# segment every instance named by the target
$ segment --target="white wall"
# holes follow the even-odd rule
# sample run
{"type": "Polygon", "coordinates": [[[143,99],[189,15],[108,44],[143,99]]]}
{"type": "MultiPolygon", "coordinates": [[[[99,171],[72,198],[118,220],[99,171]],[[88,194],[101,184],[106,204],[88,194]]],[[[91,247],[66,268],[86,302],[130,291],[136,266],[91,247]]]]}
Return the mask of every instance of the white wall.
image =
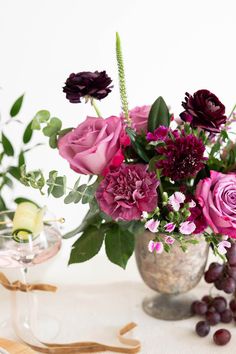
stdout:
{"type": "MultiPolygon", "coordinates": [[[[106,70],[114,81],[114,91],[99,104],[104,116],[120,113],[120,106],[115,56],[115,32],[119,31],[122,39],[127,77],[128,92],[130,107],[150,103],[159,95],[163,95],[176,114],[181,111],[181,102],[186,91],[193,92],[198,89],[207,88],[215,92],[225,104],[229,113],[236,100],[235,85],[236,81],[235,62],[236,53],[235,44],[235,22],[236,4],[235,0],[161,0],[66,0],[0,0],[0,87],[0,109],[3,116],[7,117],[9,106],[22,92],[27,92],[21,117],[25,124],[31,119],[36,111],[44,108],[50,110],[52,114],[62,118],[65,126],[75,126],[85,118],[86,114],[93,114],[91,107],[81,104],[73,105],[66,100],[62,90],[63,83],[70,73],[85,70],[106,70]]],[[[69,251],[69,242],[64,245],[63,252],[53,264],[52,269],[58,269],[58,280],[62,274],[73,276],[80,281],[106,281],[108,276],[118,280],[138,277],[133,260],[125,272],[110,264],[102,253],[91,262],[66,269],[65,266],[69,251]]],[[[30,153],[28,162],[29,168],[41,167],[46,171],[57,169],[63,173],[67,173],[71,184],[76,177],[68,168],[67,163],[61,159],[55,151],[50,150],[45,146],[30,153]]],[[[57,214],[66,216],[68,229],[78,223],[85,211],[82,206],[66,206],[60,200],[42,198],[38,194],[19,186],[15,194],[24,193],[46,203],[57,214]]],[[[21,127],[12,124],[8,129],[7,134],[13,136],[19,144],[21,127]]],[[[41,134],[35,134],[35,141],[45,141],[41,134]]]]}

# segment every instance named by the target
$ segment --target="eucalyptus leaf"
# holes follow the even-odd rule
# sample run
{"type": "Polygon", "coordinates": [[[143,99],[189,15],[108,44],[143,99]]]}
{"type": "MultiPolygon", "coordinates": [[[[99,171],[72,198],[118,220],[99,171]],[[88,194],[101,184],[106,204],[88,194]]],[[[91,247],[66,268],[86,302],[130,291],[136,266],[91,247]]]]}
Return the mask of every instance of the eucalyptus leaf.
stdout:
{"type": "Polygon", "coordinates": [[[73,244],[71,254],[70,253],[69,265],[75,263],[79,263],[84,262],[90,259],[96,255],[99,251],[100,250],[103,243],[104,237],[104,232],[100,229],[94,226],[89,226],[83,233],[81,237],[73,244]]]}
{"type": "Polygon", "coordinates": [[[66,176],[59,176],[61,177],[56,177],[54,186],[53,187],[51,191],[51,193],[55,198],[59,198],[66,194],[66,176]]]}
{"type": "Polygon", "coordinates": [[[21,108],[23,101],[24,97],[24,94],[21,96],[15,101],[10,110],[10,115],[12,118],[16,116],[19,112],[21,108]]]}
{"type": "Polygon", "coordinates": [[[10,141],[3,132],[2,135],[2,143],[5,154],[9,156],[14,156],[14,149],[10,141]]]}
{"type": "Polygon", "coordinates": [[[149,114],[148,121],[148,132],[152,132],[157,128],[162,125],[169,127],[170,123],[170,115],[169,110],[163,98],[164,97],[159,96],[156,101],[155,101],[151,107],[149,114]]]}
{"type": "Polygon", "coordinates": [[[37,112],[34,118],[40,123],[44,123],[48,121],[50,117],[50,112],[47,110],[41,110],[37,112]]]}
{"type": "Polygon", "coordinates": [[[107,257],[108,257],[110,261],[118,265],[124,269],[126,268],[127,263],[133,252],[135,243],[134,240],[134,235],[130,232],[127,230],[122,230],[119,226],[118,224],[112,224],[112,225],[106,232],[105,245],[107,257]]]}
{"type": "Polygon", "coordinates": [[[52,149],[56,149],[57,147],[57,135],[56,133],[52,135],[51,135],[49,139],[49,145],[52,149]]]}
{"type": "Polygon", "coordinates": [[[50,136],[57,134],[60,130],[62,126],[62,123],[60,119],[55,117],[52,117],[46,127],[43,128],[43,134],[48,137],[52,137],[50,136]]]}

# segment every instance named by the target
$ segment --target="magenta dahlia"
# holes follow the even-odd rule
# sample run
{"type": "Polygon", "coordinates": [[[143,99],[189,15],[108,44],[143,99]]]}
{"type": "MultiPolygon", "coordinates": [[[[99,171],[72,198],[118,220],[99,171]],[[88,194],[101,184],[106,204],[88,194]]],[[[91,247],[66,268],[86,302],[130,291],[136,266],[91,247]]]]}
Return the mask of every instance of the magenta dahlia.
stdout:
{"type": "Polygon", "coordinates": [[[202,140],[198,138],[192,134],[186,135],[184,131],[173,135],[165,140],[165,146],[158,147],[157,150],[158,154],[163,155],[163,159],[159,160],[157,163],[157,168],[162,169],[162,174],[170,178],[174,181],[179,180],[190,177],[194,177],[204,166],[205,159],[204,156],[205,147],[203,144],[202,140]]]}
{"type": "Polygon", "coordinates": [[[143,211],[150,212],[156,208],[157,204],[157,189],[159,182],[156,177],[155,173],[147,171],[148,166],[140,164],[122,164],[120,167],[112,170],[107,174],[97,189],[96,196],[100,209],[115,220],[131,221],[140,219],[143,211]]]}

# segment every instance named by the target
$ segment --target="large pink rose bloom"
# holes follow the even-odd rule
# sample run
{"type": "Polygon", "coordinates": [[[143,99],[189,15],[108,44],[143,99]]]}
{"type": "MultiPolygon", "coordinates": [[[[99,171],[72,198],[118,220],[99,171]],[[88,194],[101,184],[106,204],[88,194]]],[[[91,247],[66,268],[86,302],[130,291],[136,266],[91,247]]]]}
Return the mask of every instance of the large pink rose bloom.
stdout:
{"type": "Polygon", "coordinates": [[[236,174],[224,174],[215,171],[211,171],[210,177],[200,181],[197,186],[196,193],[196,197],[203,209],[203,213],[206,219],[208,224],[212,229],[216,233],[227,235],[233,238],[236,238],[236,174]]]}
{"type": "MultiPolygon", "coordinates": [[[[149,105],[146,105],[142,106],[138,106],[129,111],[129,116],[131,119],[132,123],[132,127],[137,133],[141,134],[142,132],[147,133],[148,120],[148,116],[150,111],[151,106],[149,105]]],[[[124,118],[124,116],[122,113],[121,117],[124,118]]]]}
{"type": "Polygon", "coordinates": [[[131,164],[127,165],[123,164],[118,168],[114,169],[109,172],[100,184],[96,193],[96,198],[98,202],[100,209],[115,220],[131,221],[140,219],[143,211],[150,212],[156,208],[157,204],[157,186],[160,184],[156,177],[155,173],[146,171],[148,166],[140,164],[131,164]]]}
{"type": "Polygon", "coordinates": [[[87,117],[87,119],[76,128],[59,139],[58,146],[60,155],[69,162],[71,168],[75,171],[82,174],[93,174],[98,175],[102,173],[105,168],[109,165],[113,158],[120,150],[121,147],[120,142],[120,137],[123,130],[122,120],[118,117],[112,116],[105,119],[101,118],[87,117]]]}

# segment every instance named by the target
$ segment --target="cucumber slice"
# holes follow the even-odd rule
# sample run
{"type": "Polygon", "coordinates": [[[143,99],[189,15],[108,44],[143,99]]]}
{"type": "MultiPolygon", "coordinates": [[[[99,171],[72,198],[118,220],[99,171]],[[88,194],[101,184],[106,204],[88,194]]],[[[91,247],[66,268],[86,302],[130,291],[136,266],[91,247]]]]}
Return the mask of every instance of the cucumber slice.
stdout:
{"type": "Polygon", "coordinates": [[[29,236],[33,239],[37,237],[43,229],[43,217],[46,209],[39,209],[35,204],[28,202],[23,202],[17,206],[17,208],[13,220],[13,235],[14,239],[18,242],[29,242],[29,236]]]}

